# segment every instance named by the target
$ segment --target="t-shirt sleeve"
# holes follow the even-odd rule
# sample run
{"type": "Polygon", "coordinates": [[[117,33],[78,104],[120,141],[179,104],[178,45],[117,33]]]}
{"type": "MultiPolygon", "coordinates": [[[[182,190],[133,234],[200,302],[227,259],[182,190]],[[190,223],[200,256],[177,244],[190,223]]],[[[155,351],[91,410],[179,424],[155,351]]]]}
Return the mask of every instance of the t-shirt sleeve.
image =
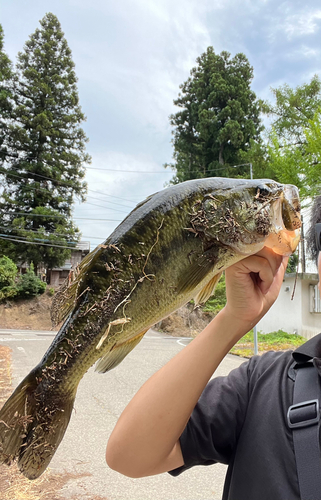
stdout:
{"type": "Polygon", "coordinates": [[[234,452],[240,432],[242,428],[248,406],[249,392],[249,376],[253,358],[248,362],[244,363],[225,377],[215,377],[208,383],[191,415],[186,427],[181,436],[180,442],[185,465],[170,472],[171,475],[175,476],[195,465],[210,465],[218,462],[228,464],[234,452]]]}

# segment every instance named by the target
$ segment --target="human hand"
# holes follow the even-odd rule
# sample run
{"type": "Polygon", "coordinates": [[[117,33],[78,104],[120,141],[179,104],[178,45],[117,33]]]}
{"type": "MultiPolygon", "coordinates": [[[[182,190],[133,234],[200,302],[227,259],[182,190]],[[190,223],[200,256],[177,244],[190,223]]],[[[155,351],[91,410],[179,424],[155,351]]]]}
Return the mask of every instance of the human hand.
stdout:
{"type": "Polygon", "coordinates": [[[266,313],[275,301],[279,293],[288,261],[288,257],[284,257],[274,253],[271,249],[264,247],[261,251],[256,254],[236,263],[225,271],[226,277],[226,290],[227,302],[224,312],[237,321],[248,323],[249,329],[257,323],[266,313]]]}

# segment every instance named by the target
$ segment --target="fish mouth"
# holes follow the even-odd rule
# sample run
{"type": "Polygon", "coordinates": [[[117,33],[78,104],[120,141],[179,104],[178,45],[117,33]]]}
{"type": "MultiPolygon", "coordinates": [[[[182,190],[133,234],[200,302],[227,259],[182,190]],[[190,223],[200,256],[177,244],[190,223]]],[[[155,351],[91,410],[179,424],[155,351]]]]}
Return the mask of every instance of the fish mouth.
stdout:
{"type": "Polygon", "coordinates": [[[273,225],[274,229],[270,234],[265,242],[264,246],[271,248],[276,254],[287,256],[291,255],[296,249],[300,241],[300,229],[301,225],[300,206],[299,196],[297,188],[294,186],[288,185],[284,187],[283,194],[274,202],[273,209],[274,216],[273,219],[273,225]]]}

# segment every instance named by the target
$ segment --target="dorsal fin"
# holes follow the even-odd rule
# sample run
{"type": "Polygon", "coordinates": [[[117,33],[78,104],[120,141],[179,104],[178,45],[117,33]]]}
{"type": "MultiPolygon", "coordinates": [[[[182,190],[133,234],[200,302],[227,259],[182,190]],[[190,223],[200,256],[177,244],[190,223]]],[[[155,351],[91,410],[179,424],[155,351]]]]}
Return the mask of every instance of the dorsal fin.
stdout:
{"type": "Polygon", "coordinates": [[[51,309],[51,319],[53,326],[57,325],[67,317],[73,310],[79,296],[78,292],[83,293],[85,292],[80,292],[80,286],[82,283],[86,274],[90,267],[94,258],[107,247],[104,245],[99,245],[83,259],[76,269],[70,271],[69,275],[55,294],[53,298],[51,309]]]}

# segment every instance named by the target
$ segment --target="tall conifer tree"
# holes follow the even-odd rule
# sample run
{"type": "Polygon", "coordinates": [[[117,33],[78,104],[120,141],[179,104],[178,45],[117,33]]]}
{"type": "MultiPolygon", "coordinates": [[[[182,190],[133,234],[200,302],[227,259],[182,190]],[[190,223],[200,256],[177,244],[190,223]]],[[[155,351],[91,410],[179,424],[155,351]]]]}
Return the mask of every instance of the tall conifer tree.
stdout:
{"type": "MultiPolygon", "coordinates": [[[[215,54],[213,47],[208,47],[207,51],[197,58],[197,66],[191,70],[191,76],[180,86],[181,90],[178,97],[173,103],[181,109],[175,114],[171,115],[170,119],[173,127],[174,162],[170,166],[176,169],[177,174],[172,182],[179,182],[193,178],[213,176],[234,176],[238,174],[242,174],[242,170],[236,171],[229,167],[241,162],[239,156],[239,152],[249,150],[251,139],[258,139],[262,129],[260,119],[260,104],[251,88],[251,84],[253,77],[253,69],[245,55],[241,53],[237,54],[232,58],[228,52],[223,52],[219,55],[215,54]]],[[[247,174],[250,168],[246,167],[247,174]]]]}
{"type": "MultiPolygon", "coordinates": [[[[6,138],[8,134],[8,119],[10,118],[12,110],[12,90],[14,75],[11,62],[4,50],[4,35],[2,26],[0,24],[0,167],[2,166],[3,162],[6,157],[7,151],[6,138]]],[[[1,174],[1,168],[0,170],[0,176],[1,174]]]]}
{"type": "MultiPolygon", "coordinates": [[[[86,119],[79,104],[76,76],[70,50],[58,20],[52,13],[48,13],[40,22],[41,27],[32,34],[26,43],[23,51],[18,54],[15,101],[10,128],[10,141],[13,154],[6,163],[6,188],[2,197],[3,223],[7,228],[7,234],[16,239],[25,238],[38,244],[32,245],[15,242],[10,244],[10,253],[16,260],[32,262],[36,269],[40,262],[51,268],[61,265],[70,253],[70,249],[57,247],[69,247],[79,239],[79,234],[71,219],[73,202],[75,196],[84,201],[86,192],[86,184],[83,180],[85,173],[84,165],[91,160],[85,149],[86,136],[80,124],[86,119]]],[[[2,248],[6,252],[7,243],[2,242],[2,248]]]]}

